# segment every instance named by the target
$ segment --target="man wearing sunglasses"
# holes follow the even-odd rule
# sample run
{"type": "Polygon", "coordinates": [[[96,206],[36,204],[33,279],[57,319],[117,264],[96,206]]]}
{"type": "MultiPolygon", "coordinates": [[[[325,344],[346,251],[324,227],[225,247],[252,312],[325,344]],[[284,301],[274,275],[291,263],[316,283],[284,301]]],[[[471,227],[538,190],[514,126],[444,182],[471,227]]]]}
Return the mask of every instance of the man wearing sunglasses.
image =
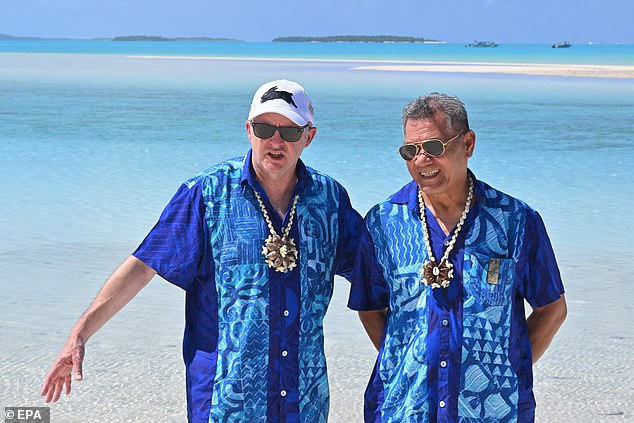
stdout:
{"type": "Polygon", "coordinates": [[[404,143],[398,150],[414,180],[368,212],[357,250],[349,307],[358,310],[369,337],[380,352],[365,395],[365,422],[533,422],[535,405],[532,387],[532,366],[545,351],[565,318],[566,308],[563,286],[550,242],[540,216],[524,203],[501,192],[478,180],[467,166],[475,147],[475,134],[469,127],[466,109],[458,98],[433,92],[408,104],[403,111],[404,143]],[[532,306],[532,313],[525,319],[524,300],[532,306]]]}
{"type": "Polygon", "coordinates": [[[183,346],[186,375],[188,421],[193,422],[327,422],[329,402],[322,324],[332,293],[335,273],[350,279],[356,235],[362,225],[361,216],[352,208],[346,190],[330,177],[304,165],[299,157],[316,135],[313,106],[309,94],[298,84],[284,79],[264,84],[256,91],[245,126],[252,149],[245,156],[220,163],[184,183],[165,209],[158,222],[138,248],[106,282],[99,294],[72,330],[66,345],[46,378],[42,392],[47,402],[58,400],[62,391],[70,392],[71,372],[81,381],[84,343],[129,301],[157,274],[186,291],[186,325],[183,346]]]}

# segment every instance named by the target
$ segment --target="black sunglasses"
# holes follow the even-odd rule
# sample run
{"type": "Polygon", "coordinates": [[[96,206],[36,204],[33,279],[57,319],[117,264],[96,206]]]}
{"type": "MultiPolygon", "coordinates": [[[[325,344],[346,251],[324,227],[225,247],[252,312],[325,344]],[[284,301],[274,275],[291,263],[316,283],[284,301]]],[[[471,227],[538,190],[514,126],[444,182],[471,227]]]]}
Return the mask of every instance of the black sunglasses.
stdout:
{"type": "Polygon", "coordinates": [[[255,136],[261,139],[268,139],[272,137],[276,131],[278,131],[282,139],[288,142],[295,142],[299,141],[304,131],[311,126],[309,124],[302,127],[286,126],[275,126],[264,123],[250,121],[253,128],[253,132],[255,136]]]}
{"type": "Polygon", "coordinates": [[[422,151],[426,154],[433,157],[438,157],[445,153],[445,145],[470,131],[468,129],[459,133],[445,142],[439,139],[429,139],[416,143],[411,143],[405,144],[399,147],[398,151],[400,155],[404,160],[409,161],[413,160],[422,151]]]}

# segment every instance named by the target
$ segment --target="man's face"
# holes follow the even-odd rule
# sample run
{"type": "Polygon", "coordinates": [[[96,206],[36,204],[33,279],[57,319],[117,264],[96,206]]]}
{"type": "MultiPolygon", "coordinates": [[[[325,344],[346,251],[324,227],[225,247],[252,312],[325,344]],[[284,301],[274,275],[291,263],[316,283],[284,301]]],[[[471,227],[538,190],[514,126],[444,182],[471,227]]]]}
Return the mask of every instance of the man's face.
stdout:
{"type": "MultiPolygon", "coordinates": [[[[435,157],[425,154],[421,151],[413,160],[407,162],[408,170],[413,178],[421,188],[423,193],[426,197],[446,194],[451,195],[464,189],[464,185],[466,180],[468,159],[472,156],[475,144],[475,134],[470,131],[465,134],[456,138],[445,146],[445,151],[441,156],[435,157]]],[[[446,128],[446,119],[443,113],[439,113],[430,119],[409,119],[405,127],[405,143],[415,143],[434,138],[439,139],[444,142],[455,136],[458,132],[449,132],[446,128]]]]}
{"type": "MultiPolygon", "coordinates": [[[[252,162],[257,175],[259,179],[270,178],[278,179],[295,173],[295,169],[297,161],[304,149],[310,144],[316,133],[316,128],[307,129],[303,132],[299,141],[295,142],[290,142],[283,140],[280,136],[279,131],[276,131],[270,139],[262,139],[255,136],[251,123],[247,120],[246,125],[247,132],[252,148],[252,162]]],[[[274,113],[265,113],[253,119],[254,122],[263,123],[275,126],[289,126],[300,127],[285,116],[274,113]]]]}

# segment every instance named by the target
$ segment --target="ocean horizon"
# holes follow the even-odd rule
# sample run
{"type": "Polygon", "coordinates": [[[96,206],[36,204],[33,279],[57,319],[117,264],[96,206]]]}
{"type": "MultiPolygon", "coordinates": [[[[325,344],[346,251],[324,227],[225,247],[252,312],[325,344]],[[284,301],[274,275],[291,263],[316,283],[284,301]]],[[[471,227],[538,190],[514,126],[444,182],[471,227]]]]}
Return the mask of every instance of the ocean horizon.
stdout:
{"type": "MultiPolygon", "coordinates": [[[[333,176],[348,189],[352,203],[362,214],[410,180],[406,167],[395,151],[402,142],[400,115],[405,103],[432,90],[457,95],[466,103],[477,147],[469,166],[478,178],[532,205],[543,217],[560,265],[569,306],[568,319],[534,372],[538,420],[557,423],[625,421],[634,414],[630,377],[634,362],[634,335],[630,327],[632,275],[625,270],[634,257],[629,241],[634,225],[631,215],[634,187],[634,79],[486,73],[408,72],[357,68],[359,63],[384,60],[634,65],[634,45],[575,45],[563,52],[545,45],[502,45],[493,49],[472,49],[459,45],[422,45],[335,43],[176,43],[41,41],[0,41],[0,234],[1,291],[4,301],[0,313],[3,341],[0,397],[5,406],[45,406],[38,395],[44,377],[74,324],[111,271],[140,243],[182,181],[224,159],[244,155],[249,147],[244,125],[253,92],[264,81],[286,78],[298,81],[308,89],[315,103],[317,136],[302,158],[306,164],[333,176]]],[[[156,277],[147,289],[88,342],[84,382],[74,383],[72,395],[51,406],[51,421],[185,421],[184,368],[180,354],[185,300],[181,291],[156,277]]],[[[349,282],[338,278],[325,325],[331,393],[330,422],[360,422],[363,394],[376,355],[355,314],[345,307],[349,282]]]]}

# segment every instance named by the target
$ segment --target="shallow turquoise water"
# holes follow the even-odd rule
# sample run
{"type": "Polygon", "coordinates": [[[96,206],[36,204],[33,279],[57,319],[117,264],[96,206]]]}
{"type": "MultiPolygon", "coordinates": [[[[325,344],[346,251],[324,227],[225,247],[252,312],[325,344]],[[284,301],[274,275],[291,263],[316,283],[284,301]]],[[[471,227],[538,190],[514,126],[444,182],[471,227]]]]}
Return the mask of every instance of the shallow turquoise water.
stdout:
{"type": "Polygon", "coordinates": [[[633,158],[634,81],[586,78],[386,72],[350,70],[351,64],[338,63],[211,60],[207,61],[144,59],[115,55],[4,54],[0,71],[0,153],[3,202],[0,206],[0,228],[6,241],[0,248],[61,237],[68,240],[85,239],[102,236],[136,241],[144,234],[181,181],[224,158],[245,153],[249,146],[243,129],[251,93],[265,80],[283,77],[300,80],[313,96],[317,111],[318,136],[304,157],[308,164],[334,175],[348,187],[354,204],[363,212],[406,182],[409,174],[395,152],[401,140],[400,115],[402,106],[413,97],[436,90],[461,96],[469,109],[471,125],[478,135],[476,153],[470,165],[478,176],[534,205],[544,216],[555,242],[566,247],[592,242],[600,255],[627,247],[626,233],[634,233],[630,212],[634,189],[633,158]]]}

